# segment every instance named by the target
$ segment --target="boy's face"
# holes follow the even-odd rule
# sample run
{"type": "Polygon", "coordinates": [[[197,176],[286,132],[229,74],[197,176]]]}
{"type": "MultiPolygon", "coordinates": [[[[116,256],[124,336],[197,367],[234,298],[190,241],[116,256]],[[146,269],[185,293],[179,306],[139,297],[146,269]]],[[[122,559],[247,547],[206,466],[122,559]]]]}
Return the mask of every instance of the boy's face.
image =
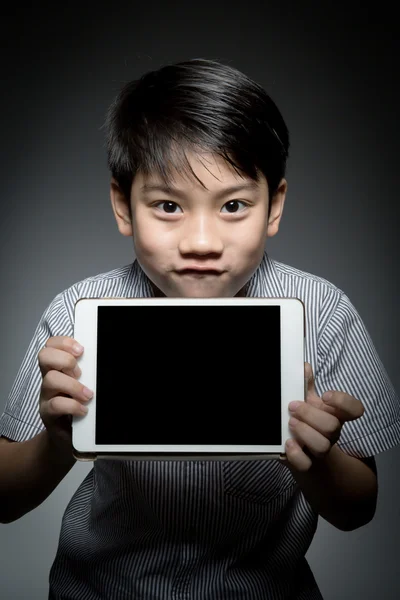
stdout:
{"type": "Polygon", "coordinates": [[[198,155],[193,153],[188,155],[191,167],[207,189],[195,180],[191,181],[179,175],[174,176],[171,190],[157,189],[149,186],[162,186],[162,181],[156,176],[145,177],[140,173],[135,177],[131,191],[131,220],[126,199],[114,180],[111,185],[111,200],[119,230],[123,236],[133,236],[135,254],[140,265],[155,287],[156,295],[164,295],[168,297],[231,297],[244,294],[244,287],[262,260],[266,238],[275,235],[278,230],[286,193],[286,181],[282,180],[278,191],[272,200],[271,215],[267,220],[269,202],[267,182],[264,177],[255,186],[253,180],[240,177],[226,161],[219,157],[209,154],[198,155]],[[227,188],[252,184],[252,188],[228,192],[227,188]]]}

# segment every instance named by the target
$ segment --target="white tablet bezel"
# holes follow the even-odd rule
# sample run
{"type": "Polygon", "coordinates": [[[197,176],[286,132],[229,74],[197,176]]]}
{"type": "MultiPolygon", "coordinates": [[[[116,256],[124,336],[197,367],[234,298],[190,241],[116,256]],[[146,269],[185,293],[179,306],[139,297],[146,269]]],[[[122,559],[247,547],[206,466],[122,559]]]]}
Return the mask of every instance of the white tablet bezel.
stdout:
{"type": "MultiPolygon", "coordinates": [[[[212,459],[243,458],[272,458],[285,456],[285,440],[290,438],[288,404],[293,400],[305,400],[304,369],[305,312],[303,301],[297,298],[104,298],[81,298],[75,304],[74,327],[73,337],[84,346],[84,353],[77,361],[82,371],[79,381],[94,391],[94,397],[87,403],[88,413],[82,417],[72,417],[72,433],[73,455],[79,460],[94,460],[98,458],[120,458],[135,459],[154,458],[161,459],[208,458],[212,459]],[[96,381],[97,307],[111,304],[121,306],[132,305],[137,306],[150,305],[154,307],[168,304],[177,305],[279,305],[281,309],[281,347],[282,445],[206,445],[136,445],[132,446],[120,445],[98,445],[94,443],[95,433],[96,381]]],[[[264,343],[268,343],[267,331],[264,343]]]]}

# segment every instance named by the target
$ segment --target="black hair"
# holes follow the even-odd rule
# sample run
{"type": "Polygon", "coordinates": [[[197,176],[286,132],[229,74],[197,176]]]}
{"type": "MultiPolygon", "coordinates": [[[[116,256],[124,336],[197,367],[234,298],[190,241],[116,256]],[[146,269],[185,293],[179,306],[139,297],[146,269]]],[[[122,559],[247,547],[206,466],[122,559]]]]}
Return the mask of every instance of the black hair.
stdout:
{"type": "Polygon", "coordinates": [[[145,175],[157,173],[167,185],[173,178],[173,171],[188,176],[193,176],[205,187],[192,170],[186,155],[186,150],[199,150],[219,155],[229,163],[239,175],[243,173],[255,181],[259,181],[259,172],[263,173],[267,181],[270,199],[276,191],[285,172],[289,146],[289,133],[281,113],[271,98],[262,87],[240,71],[217,60],[196,58],[185,61],[166,65],[124,85],[108,109],[105,122],[108,165],[112,175],[129,201],[134,176],[140,171],[145,175]]]}

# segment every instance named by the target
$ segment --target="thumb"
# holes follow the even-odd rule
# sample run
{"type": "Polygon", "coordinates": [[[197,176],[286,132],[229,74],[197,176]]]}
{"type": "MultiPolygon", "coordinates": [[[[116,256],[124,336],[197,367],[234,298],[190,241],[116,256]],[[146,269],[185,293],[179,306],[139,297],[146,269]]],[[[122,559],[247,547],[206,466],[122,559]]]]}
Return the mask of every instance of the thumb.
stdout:
{"type": "Polygon", "coordinates": [[[305,396],[307,401],[311,397],[318,397],[315,387],[315,380],[312,367],[310,363],[305,362],[304,374],[305,380],[305,396]]]}
{"type": "Polygon", "coordinates": [[[313,371],[311,364],[306,362],[304,371],[305,381],[305,400],[310,404],[322,410],[331,414],[336,414],[335,408],[327,404],[323,399],[319,397],[315,387],[315,379],[313,371]]]}

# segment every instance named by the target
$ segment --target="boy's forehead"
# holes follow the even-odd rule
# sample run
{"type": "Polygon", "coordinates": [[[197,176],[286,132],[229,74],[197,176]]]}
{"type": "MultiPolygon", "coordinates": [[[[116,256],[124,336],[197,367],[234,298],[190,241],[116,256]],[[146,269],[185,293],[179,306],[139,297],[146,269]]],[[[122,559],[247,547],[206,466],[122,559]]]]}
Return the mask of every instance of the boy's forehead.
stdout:
{"type": "MultiPolygon", "coordinates": [[[[211,153],[188,153],[187,158],[193,173],[189,171],[183,173],[173,167],[168,168],[167,182],[162,178],[161,174],[155,171],[147,173],[138,172],[135,178],[134,187],[143,193],[151,189],[152,186],[163,186],[167,185],[172,188],[176,188],[182,190],[188,190],[196,188],[200,188],[204,190],[203,185],[210,191],[217,191],[228,186],[248,184],[254,185],[256,183],[251,178],[244,174],[239,175],[232,166],[226,160],[219,156],[211,153]]],[[[265,185],[265,178],[261,173],[257,187],[262,189],[265,185]]]]}

